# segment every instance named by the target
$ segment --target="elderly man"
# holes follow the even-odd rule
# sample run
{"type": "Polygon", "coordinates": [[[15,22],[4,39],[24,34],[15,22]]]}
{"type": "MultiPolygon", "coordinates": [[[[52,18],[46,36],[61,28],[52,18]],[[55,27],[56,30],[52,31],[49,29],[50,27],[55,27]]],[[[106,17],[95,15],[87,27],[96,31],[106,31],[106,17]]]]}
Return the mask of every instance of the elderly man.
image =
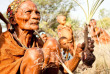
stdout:
{"type": "MultiPolygon", "coordinates": [[[[41,74],[42,72],[47,74],[47,70],[51,72],[48,72],[51,74],[52,71],[50,66],[49,70],[47,66],[52,63],[54,64],[56,71],[53,73],[58,74],[59,66],[59,58],[61,58],[60,53],[60,48],[58,42],[54,39],[52,38],[47,40],[43,46],[43,44],[39,38],[35,38],[37,37],[33,34],[34,32],[34,30],[38,30],[39,26],[38,26],[40,19],[40,13],[38,10],[36,5],[30,0],[14,0],[9,6],[7,10],[7,15],[10,22],[13,28],[14,29],[5,32],[1,34],[0,39],[0,74],[18,74],[16,73],[25,74],[41,74]],[[44,69],[46,68],[47,68],[45,72],[44,69]],[[40,47],[42,48],[37,48],[40,47]]],[[[79,54],[81,51],[82,50],[80,46],[78,46],[76,50],[77,50],[75,55],[72,59],[68,61],[64,61],[65,65],[72,71],[74,71],[78,64],[80,60],[80,58],[79,54]]],[[[63,72],[67,73],[67,70],[66,72],[65,68],[63,72]]]]}

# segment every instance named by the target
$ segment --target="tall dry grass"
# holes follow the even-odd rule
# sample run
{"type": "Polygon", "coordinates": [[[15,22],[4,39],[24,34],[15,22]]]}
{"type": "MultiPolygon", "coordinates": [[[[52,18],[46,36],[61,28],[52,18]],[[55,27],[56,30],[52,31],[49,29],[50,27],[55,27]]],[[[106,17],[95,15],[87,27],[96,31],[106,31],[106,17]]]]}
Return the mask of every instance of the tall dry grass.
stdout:
{"type": "MultiPolygon", "coordinates": [[[[96,59],[94,63],[93,64],[92,68],[87,68],[87,70],[82,71],[82,70],[77,68],[76,73],[74,74],[110,74],[110,43],[106,44],[98,44],[100,45],[94,44],[95,46],[94,50],[94,54],[96,57],[96,59]]],[[[82,43],[83,41],[83,37],[81,40],[77,41],[76,40],[77,44],[79,43],[82,43]]],[[[110,29],[108,29],[107,32],[110,36],[110,29]]],[[[82,63],[83,62],[79,63],[82,64],[82,63]]]]}

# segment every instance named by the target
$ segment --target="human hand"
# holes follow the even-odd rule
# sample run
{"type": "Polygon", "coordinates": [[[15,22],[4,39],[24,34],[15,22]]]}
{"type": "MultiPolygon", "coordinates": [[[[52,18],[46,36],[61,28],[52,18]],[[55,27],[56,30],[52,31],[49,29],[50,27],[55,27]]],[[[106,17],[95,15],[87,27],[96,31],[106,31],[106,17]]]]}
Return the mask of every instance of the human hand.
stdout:
{"type": "Polygon", "coordinates": [[[95,58],[95,57],[93,53],[94,49],[94,41],[90,39],[92,38],[88,37],[88,45],[86,49],[85,49],[85,42],[83,46],[84,46],[83,48],[84,50],[82,53],[82,59],[83,63],[89,67],[92,67],[93,62],[94,64],[95,58]]]}
{"type": "MultiPolygon", "coordinates": [[[[79,52],[79,57],[83,56],[81,54],[82,51],[84,51],[85,45],[84,41],[81,45],[80,42],[77,46],[76,53],[77,55],[79,52]]],[[[88,38],[88,49],[92,54],[94,50],[94,40],[90,40],[92,39],[89,37],[88,38]]]]}

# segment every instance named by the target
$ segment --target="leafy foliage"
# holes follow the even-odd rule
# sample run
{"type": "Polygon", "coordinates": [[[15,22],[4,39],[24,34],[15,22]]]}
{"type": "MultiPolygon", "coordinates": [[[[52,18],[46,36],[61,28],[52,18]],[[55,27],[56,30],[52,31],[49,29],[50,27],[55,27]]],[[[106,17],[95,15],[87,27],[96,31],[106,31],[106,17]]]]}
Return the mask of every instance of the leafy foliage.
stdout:
{"type": "Polygon", "coordinates": [[[110,28],[110,18],[106,17],[104,18],[103,18],[97,21],[97,26],[105,29],[110,28]]]}
{"type": "MultiPolygon", "coordinates": [[[[75,5],[73,1],[71,0],[33,0],[37,5],[38,8],[40,12],[41,16],[40,28],[43,28],[41,29],[53,36],[57,36],[57,32],[56,29],[59,23],[56,21],[56,17],[60,14],[65,15],[67,17],[71,9],[74,9],[75,5]]],[[[75,23],[73,23],[77,21],[70,20],[70,18],[66,21],[69,21],[73,26],[71,27],[73,27],[75,23]]]]}

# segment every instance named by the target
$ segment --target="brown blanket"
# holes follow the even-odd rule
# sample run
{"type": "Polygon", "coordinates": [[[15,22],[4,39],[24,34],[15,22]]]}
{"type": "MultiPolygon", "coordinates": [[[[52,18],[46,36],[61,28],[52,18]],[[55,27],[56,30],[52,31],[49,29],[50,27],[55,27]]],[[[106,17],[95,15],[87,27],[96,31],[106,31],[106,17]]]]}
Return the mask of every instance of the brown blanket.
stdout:
{"type": "Polygon", "coordinates": [[[23,56],[26,49],[19,46],[15,40],[13,38],[12,34],[8,31],[5,32],[0,35],[0,74],[16,74],[20,66],[22,59],[23,56]]]}

